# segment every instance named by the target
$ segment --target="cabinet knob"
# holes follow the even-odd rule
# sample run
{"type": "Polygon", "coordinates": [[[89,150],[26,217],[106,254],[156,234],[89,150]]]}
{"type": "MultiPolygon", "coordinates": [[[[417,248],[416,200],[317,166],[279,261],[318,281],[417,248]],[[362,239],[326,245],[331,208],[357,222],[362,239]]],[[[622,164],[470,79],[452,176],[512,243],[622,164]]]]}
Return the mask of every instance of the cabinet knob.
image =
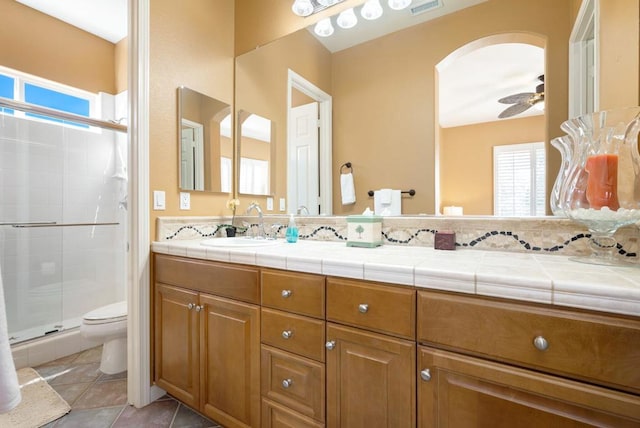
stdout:
{"type": "Polygon", "coordinates": [[[538,336],[534,338],[533,343],[536,349],[540,350],[541,351],[545,351],[548,349],[549,345],[548,341],[542,336],[538,336]]]}
{"type": "Polygon", "coordinates": [[[282,387],[286,389],[292,386],[293,382],[293,380],[291,379],[284,379],[282,382],[282,387]]]}
{"type": "Polygon", "coordinates": [[[363,304],[359,304],[358,308],[359,312],[363,313],[367,313],[368,309],[368,304],[364,303],[363,304]]]}
{"type": "Polygon", "coordinates": [[[196,306],[192,303],[189,303],[187,306],[190,311],[192,309],[196,306]]]}
{"type": "Polygon", "coordinates": [[[326,342],[325,346],[327,350],[333,350],[335,348],[336,344],[336,342],[332,340],[326,342]]]}
{"type": "Polygon", "coordinates": [[[430,381],[431,379],[430,369],[426,368],[428,369],[425,369],[420,372],[420,376],[423,381],[430,381]]]}
{"type": "Polygon", "coordinates": [[[282,290],[281,294],[283,298],[287,298],[291,296],[292,295],[292,291],[290,290],[285,290],[287,289],[283,290],[282,290]]]}
{"type": "Polygon", "coordinates": [[[281,334],[284,339],[288,339],[292,337],[293,336],[293,332],[290,330],[286,330],[281,333],[283,334],[281,334]]]}
{"type": "Polygon", "coordinates": [[[196,312],[200,312],[204,307],[205,306],[197,305],[195,307],[196,312]]]}

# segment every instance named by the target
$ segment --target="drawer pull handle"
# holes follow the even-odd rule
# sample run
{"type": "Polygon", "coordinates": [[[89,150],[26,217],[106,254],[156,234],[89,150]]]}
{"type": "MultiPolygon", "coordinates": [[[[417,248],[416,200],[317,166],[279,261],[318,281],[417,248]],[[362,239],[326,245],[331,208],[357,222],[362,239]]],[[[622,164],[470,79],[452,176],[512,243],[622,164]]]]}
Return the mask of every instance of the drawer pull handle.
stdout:
{"type": "Polygon", "coordinates": [[[336,344],[336,342],[332,340],[326,342],[325,346],[327,350],[333,350],[335,348],[336,344]]]}
{"type": "Polygon", "coordinates": [[[200,312],[204,307],[205,306],[197,305],[195,307],[196,312],[200,312]]]}
{"type": "Polygon", "coordinates": [[[293,382],[293,380],[291,379],[284,379],[282,382],[282,387],[286,389],[287,389],[292,386],[293,382]]]}
{"type": "Polygon", "coordinates": [[[428,369],[425,369],[420,372],[420,376],[423,381],[430,381],[431,379],[430,369],[426,368],[428,369]]]}
{"type": "Polygon", "coordinates": [[[196,306],[192,303],[189,303],[187,306],[189,310],[191,310],[196,306]]]}
{"type": "Polygon", "coordinates": [[[292,291],[290,290],[282,290],[281,295],[283,298],[287,298],[291,296],[292,295],[292,291]]]}
{"type": "Polygon", "coordinates": [[[533,343],[536,349],[540,350],[541,351],[545,351],[548,349],[549,345],[548,341],[542,336],[538,336],[534,338],[533,343]]]}
{"type": "Polygon", "coordinates": [[[368,304],[366,304],[362,303],[364,304],[359,304],[358,308],[359,312],[363,313],[367,313],[368,311],[368,304]]]}
{"type": "Polygon", "coordinates": [[[289,330],[286,330],[282,332],[282,336],[284,339],[288,339],[292,337],[293,336],[293,332],[289,330]]]}

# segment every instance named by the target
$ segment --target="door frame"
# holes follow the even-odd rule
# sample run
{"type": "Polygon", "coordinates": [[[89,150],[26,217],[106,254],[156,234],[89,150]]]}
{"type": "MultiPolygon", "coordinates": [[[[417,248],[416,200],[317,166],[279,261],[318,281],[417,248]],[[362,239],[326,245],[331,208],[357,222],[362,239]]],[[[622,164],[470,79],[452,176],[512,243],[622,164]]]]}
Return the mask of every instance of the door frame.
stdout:
{"type": "MultiPolygon", "coordinates": [[[[332,201],[332,97],[328,94],[292,70],[288,68],[287,97],[287,152],[289,152],[289,143],[293,137],[293,127],[291,122],[292,92],[295,89],[301,92],[319,103],[319,202],[321,215],[333,215],[332,201]]],[[[289,202],[294,199],[291,187],[287,184],[287,198],[289,202]]],[[[288,207],[287,212],[295,214],[296,208],[288,202],[288,207]]],[[[287,183],[290,179],[290,175],[287,170],[287,183]]]]}
{"type": "Polygon", "coordinates": [[[600,12],[598,0],[584,0],[581,5],[569,40],[569,118],[592,112],[587,111],[587,96],[585,88],[589,78],[589,72],[593,72],[593,111],[599,111],[599,72],[600,64],[599,41],[599,16],[600,12]],[[593,57],[589,56],[587,50],[591,28],[593,32],[593,57]]]}

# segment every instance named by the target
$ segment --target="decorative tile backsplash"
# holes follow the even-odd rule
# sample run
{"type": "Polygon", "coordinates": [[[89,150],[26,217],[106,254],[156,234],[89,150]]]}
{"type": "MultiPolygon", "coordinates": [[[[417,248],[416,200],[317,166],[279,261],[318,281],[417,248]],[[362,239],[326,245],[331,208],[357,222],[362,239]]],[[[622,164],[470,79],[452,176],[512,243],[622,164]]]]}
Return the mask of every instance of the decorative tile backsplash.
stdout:
{"type": "MultiPolygon", "coordinates": [[[[456,249],[474,249],[571,255],[584,255],[590,253],[589,242],[590,232],[578,224],[565,218],[552,217],[512,218],[415,216],[404,216],[400,217],[384,217],[382,227],[383,244],[388,245],[423,246],[433,247],[435,232],[448,230],[456,232],[456,249]]],[[[225,236],[224,227],[230,223],[230,217],[160,217],[156,228],[158,232],[157,240],[178,240],[225,236]]],[[[337,216],[325,217],[300,216],[295,218],[299,229],[299,239],[331,241],[347,241],[347,224],[346,217],[337,216]]],[[[637,258],[639,233],[636,226],[621,228],[615,236],[618,241],[618,253],[624,257],[637,258]]],[[[278,237],[283,239],[288,217],[283,215],[270,215],[264,217],[265,230],[277,232],[278,237]]],[[[244,221],[250,223],[249,233],[257,230],[257,218],[249,216],[236,216],[235,222],[240,224],[244,221]]]]}

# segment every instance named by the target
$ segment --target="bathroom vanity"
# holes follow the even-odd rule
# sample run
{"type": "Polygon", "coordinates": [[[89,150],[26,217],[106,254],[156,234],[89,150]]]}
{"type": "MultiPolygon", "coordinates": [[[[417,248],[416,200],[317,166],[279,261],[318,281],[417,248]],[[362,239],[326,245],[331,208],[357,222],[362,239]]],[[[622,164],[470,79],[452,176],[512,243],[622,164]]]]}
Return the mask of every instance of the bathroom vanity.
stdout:
{"type": "Polygon", "coordinates": [[[263,248],[232,249],[203,247],[196,241],[154,242],[154,377],[156,384],[186,404],[227,427],[355,427],[440,427],[489,426],[493,427],[588,426],[637,427],[640,423],[640,308],[637,303],[640,286],[640,274],[633,269],[614,269],[581,265],[579,270],[563,257],[474,251],[437,252],[430,248],[385,246],[377,249],[355,249],[336,242],[307,242],[263,248]],[[574,304],[558,303],[570,286],[576,286],[574,304]],[[569,278],[582,268],[591,279],[569,278]],[[586,298],[601,293],[601,299],[586,298]]]}

